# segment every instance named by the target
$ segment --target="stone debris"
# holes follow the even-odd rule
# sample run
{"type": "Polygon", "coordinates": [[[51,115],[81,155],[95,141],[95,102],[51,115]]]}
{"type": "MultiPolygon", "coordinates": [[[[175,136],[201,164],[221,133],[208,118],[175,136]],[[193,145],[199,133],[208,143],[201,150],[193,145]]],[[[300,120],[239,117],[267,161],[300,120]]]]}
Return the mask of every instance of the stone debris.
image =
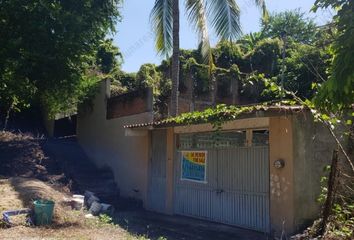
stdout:
{"type": "Polygon", "coordinates": [[[114,212],[114,207],[110,204],[105,203],[101,203],[100,199],[92,192],[88,191],[85,191],[84,198],[84,204],[85,206],[93,216],[97,216],[103,214],[112,215],[114,212]]]}

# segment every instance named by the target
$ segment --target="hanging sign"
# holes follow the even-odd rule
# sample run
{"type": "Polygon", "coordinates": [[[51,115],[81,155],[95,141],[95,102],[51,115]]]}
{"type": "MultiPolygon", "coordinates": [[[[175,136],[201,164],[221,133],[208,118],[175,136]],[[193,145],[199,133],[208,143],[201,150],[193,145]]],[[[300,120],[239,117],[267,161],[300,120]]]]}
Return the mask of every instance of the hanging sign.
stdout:
{"type": "Polygon", "coordinates": [[[188,180],[200,182],[206,182],[206,173],[207,155],[207,151],[182,151],[181,168],[181,179],[184,180],[188,180]]]}

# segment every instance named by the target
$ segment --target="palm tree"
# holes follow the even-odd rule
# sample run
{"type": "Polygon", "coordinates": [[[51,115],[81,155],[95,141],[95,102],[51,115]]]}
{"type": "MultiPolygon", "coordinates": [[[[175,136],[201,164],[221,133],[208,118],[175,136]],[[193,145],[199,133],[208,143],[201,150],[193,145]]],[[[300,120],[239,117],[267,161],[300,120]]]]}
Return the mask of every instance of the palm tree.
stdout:
{"type": "MultiPolygon", "coordinates": [[[[207,18],[210,24],[219,38],[223,40],[234,40],[241,36],[240,15],[240,10],[235,0],[185,0],[185,5],[187,12],[188,19],[198,34],[203,56],[206,61],[211,62],[211,54],[207,23],[207,18]]],[[[179,19],[180,15],[179,10],[179,0],[156,0],[150,16],[153,29],[156,35],[156,48],[159,53],[170,57],[172,52],[172,81],[171,104],[170,115],[175,117],[178,113],[178,98],[179,76],[179,58],[180,54],[179,31],[180,23],[179,19]]],[[[263,16],[266,13],[264,0],[255,0],[256,5],[261,6],[263,10],[263,16]]]]}

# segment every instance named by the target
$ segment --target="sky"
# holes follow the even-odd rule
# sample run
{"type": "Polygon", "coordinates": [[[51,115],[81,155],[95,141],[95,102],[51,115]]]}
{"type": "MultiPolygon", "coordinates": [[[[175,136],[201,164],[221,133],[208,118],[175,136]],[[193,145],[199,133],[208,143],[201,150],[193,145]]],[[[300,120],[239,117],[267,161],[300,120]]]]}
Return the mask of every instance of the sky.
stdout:
{"type": "MultiPolygon", "coordinates": [[[[124,62],[121,68],[127,72],[134,72],[138,71],[141,65],[147,63],[153,63],[158,64],[164,59],[157,54],[154,45],[154,36],[151,30],[151,26],[149,20],[149,15],[155,0],[125,0],[121,9],[121,13],[123,17],[122,21],[118,23],[116,27],[117,31],[113,36],[114,42],[120,49],[123,54],[124,62]]],[[[328,10],[320,11],[316,13],[309,12],[315,0],[269,0],[265,2],[267,3],[268,12],[279,12],[287,10],[298,9],[308,14],[308,16],[314,19],[316,23],[320,25],[327,23],[330,18],[334,15],[328,10]]],[[[254,6],[254,0],[238,0],[237,2],[241,10],[241,22],[243,33],[254,32],[260,30],[260,10],[254,6]]],[[[191,26],[187,24],[185,9],[181,4],[181,25],[180,34],[181,48],[188,49],[196,48],[198,44],[197,37],[191,26]]],[[[215,46],[217,39],[211,34],[211,41],[215,46]]],[[[183,4],[184,0],[179,1],[183,4]]]]}

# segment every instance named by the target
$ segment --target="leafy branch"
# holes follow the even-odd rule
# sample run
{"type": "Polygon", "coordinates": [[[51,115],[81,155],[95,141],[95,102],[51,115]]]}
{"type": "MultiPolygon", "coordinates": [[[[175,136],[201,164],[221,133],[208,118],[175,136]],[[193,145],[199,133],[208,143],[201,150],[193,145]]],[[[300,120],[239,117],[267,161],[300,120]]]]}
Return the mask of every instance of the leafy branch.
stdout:
{"type": "MultiPolygon", "coordinates": [[[[354,165],[347,152],[334,131],[336,125],[342,121],[333,114],[331,115],[324,113],[317,109],[314,103],[308,99],[304,100],[299,97],[293,92],[285,89],[278,85],[273,81],[266,79],[264,79],[266,87],[275,93],[284,96],[285,94],[291,96],[296,102],[291,102],[292,104],[296,103],[301,105],[309,109],[315,120],[315,121],[323,123],[327,128],[338,146],[340,150],[349,164],[354,173],[354,165]]],[[[352,120],[348,120],[347,125],[352,124],[352,120]]],[[[353,118],[354,112],[350,114],[353,118]]]]}

